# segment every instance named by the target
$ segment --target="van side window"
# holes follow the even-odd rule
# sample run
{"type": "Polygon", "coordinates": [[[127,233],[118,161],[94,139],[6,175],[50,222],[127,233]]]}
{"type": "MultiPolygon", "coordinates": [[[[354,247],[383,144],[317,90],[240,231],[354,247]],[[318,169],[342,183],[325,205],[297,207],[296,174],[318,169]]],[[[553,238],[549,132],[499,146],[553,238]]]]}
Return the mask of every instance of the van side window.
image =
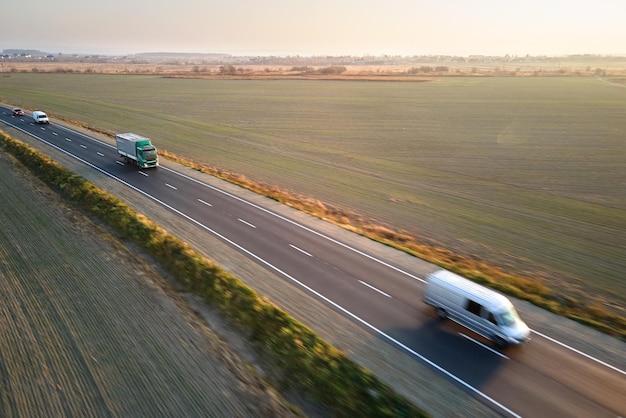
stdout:
{"type": "Polygon", "coordinates": [[[466,309],[470,312],[476,315],[480,316],[480,314],[482,306],[478,303],[474,301],[468,299],[466,309]]]}
{"type": "Polygon", "coordinates": [[[481,312],[481,317],[491,322],[492,323],[497,325],[497,323],[495,317],[492,312],[487,309],[483,306],[481,312]]]}

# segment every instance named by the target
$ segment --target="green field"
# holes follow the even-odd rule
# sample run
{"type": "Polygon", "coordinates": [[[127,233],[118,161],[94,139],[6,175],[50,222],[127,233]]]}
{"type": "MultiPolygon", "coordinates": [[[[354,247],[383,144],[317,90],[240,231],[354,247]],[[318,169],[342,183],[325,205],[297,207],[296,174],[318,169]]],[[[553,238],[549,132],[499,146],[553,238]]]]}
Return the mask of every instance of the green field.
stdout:
{"type": "Polygon", "coordinates": [[[133,131],[151,137],[159,148],[341,207],[348,208],[452,250],[494,262],[510,271],[545,276],[547,280],[562,281],[623,307],[626,303],[626,235],[626,87],[593,78],[575,77],[484,78],[480,77],[445,78],[430,82],[192,80],[141,76],[12,73],[3,75],[0,84],[0,100],[13,105],[48,111],[50,116],[79,122],[109,132],[133,131]]]}

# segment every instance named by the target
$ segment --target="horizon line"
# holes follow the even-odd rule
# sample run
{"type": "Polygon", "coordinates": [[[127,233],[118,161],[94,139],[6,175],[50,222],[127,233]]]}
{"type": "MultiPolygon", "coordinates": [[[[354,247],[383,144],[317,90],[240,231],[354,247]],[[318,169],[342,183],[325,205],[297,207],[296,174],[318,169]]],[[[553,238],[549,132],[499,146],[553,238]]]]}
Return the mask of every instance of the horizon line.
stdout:
{"type": "Polygon", "coordinates": [[[504,54],[488,53],[459,54],[441,53],[404,54],[398,53],[357,53],[330,54],[332,53],[316,54],[294,53],[280,54],[246,53],[239,54],[224,52],[195,52],[158,50],[123,53],[119,52],[115,53],[111,52],[65,52],[61,51],[53,53],[41,49],[31,48],[4,48],[1,54],[14,54],[18,51],[29,52],[36,52],[45,55],[59,56],[60,55],[77,55],[118,57],[123,56],[152,55],[186,55],[188,56],[197,55],[225,56],[234,58],[239,57],[261,57],[284,58],[292,58],[296,57],[305,58],[309,57],[316,58],[324,57],[328,58],[351,57],[400,57],[404,58],[417,57],[460,57],[464,58],[475,57],[498,57],[502,58],[507,57],[515,58],[534,57],[626,57],[626,53],[574,53],[552,54],[543,53],[533,54],[514,54],[508,53],[504,54]]]}

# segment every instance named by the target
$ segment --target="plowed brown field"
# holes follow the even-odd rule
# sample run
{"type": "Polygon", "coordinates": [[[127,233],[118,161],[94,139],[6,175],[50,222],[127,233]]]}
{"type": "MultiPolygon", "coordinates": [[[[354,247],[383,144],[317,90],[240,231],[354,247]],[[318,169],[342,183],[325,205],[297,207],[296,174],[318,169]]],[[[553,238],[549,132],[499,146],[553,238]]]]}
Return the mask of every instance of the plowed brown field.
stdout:
{"type": "Polygon", "coordinates": [[[0,153],[0,405],[0,417],[119,417],[288,416],[294,414],[228,346],[190,311],[151,268],[81,215],[68,207],[53,193],[21,170],[5,155],[0,153]]]}

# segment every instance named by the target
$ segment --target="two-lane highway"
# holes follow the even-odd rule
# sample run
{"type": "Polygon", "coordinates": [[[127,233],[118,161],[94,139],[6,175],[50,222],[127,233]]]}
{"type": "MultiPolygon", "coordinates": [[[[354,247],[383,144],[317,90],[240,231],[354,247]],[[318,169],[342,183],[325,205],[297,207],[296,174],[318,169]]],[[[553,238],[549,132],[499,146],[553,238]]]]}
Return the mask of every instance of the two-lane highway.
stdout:
{"type": "Polygon", "coordinates": [[[143,170],[123,163],[113,146],[57,124],[34,125],[30,116],[12,117],[9,108],[0,107],[0,121],[78,159],[88,165],[140,192],[187,220],[203,231],[221,239],[266,269],[307,290],[312,296],[329,304],[377,336],[413,355],[416,361],[424,362],[500,413],[512,416],[626,416],[626,360],[623,355],[616,360],[598,357],[573,346],[575,342],[562,342],[529,324],[535,331],[531,342],[523,347],[507,350],[495,350],[488,341],[451,323],[437,320],[431,309],[421,302],[422,278],[416,274],[301,224],[220,189],[164,167],[143,170]]]}

